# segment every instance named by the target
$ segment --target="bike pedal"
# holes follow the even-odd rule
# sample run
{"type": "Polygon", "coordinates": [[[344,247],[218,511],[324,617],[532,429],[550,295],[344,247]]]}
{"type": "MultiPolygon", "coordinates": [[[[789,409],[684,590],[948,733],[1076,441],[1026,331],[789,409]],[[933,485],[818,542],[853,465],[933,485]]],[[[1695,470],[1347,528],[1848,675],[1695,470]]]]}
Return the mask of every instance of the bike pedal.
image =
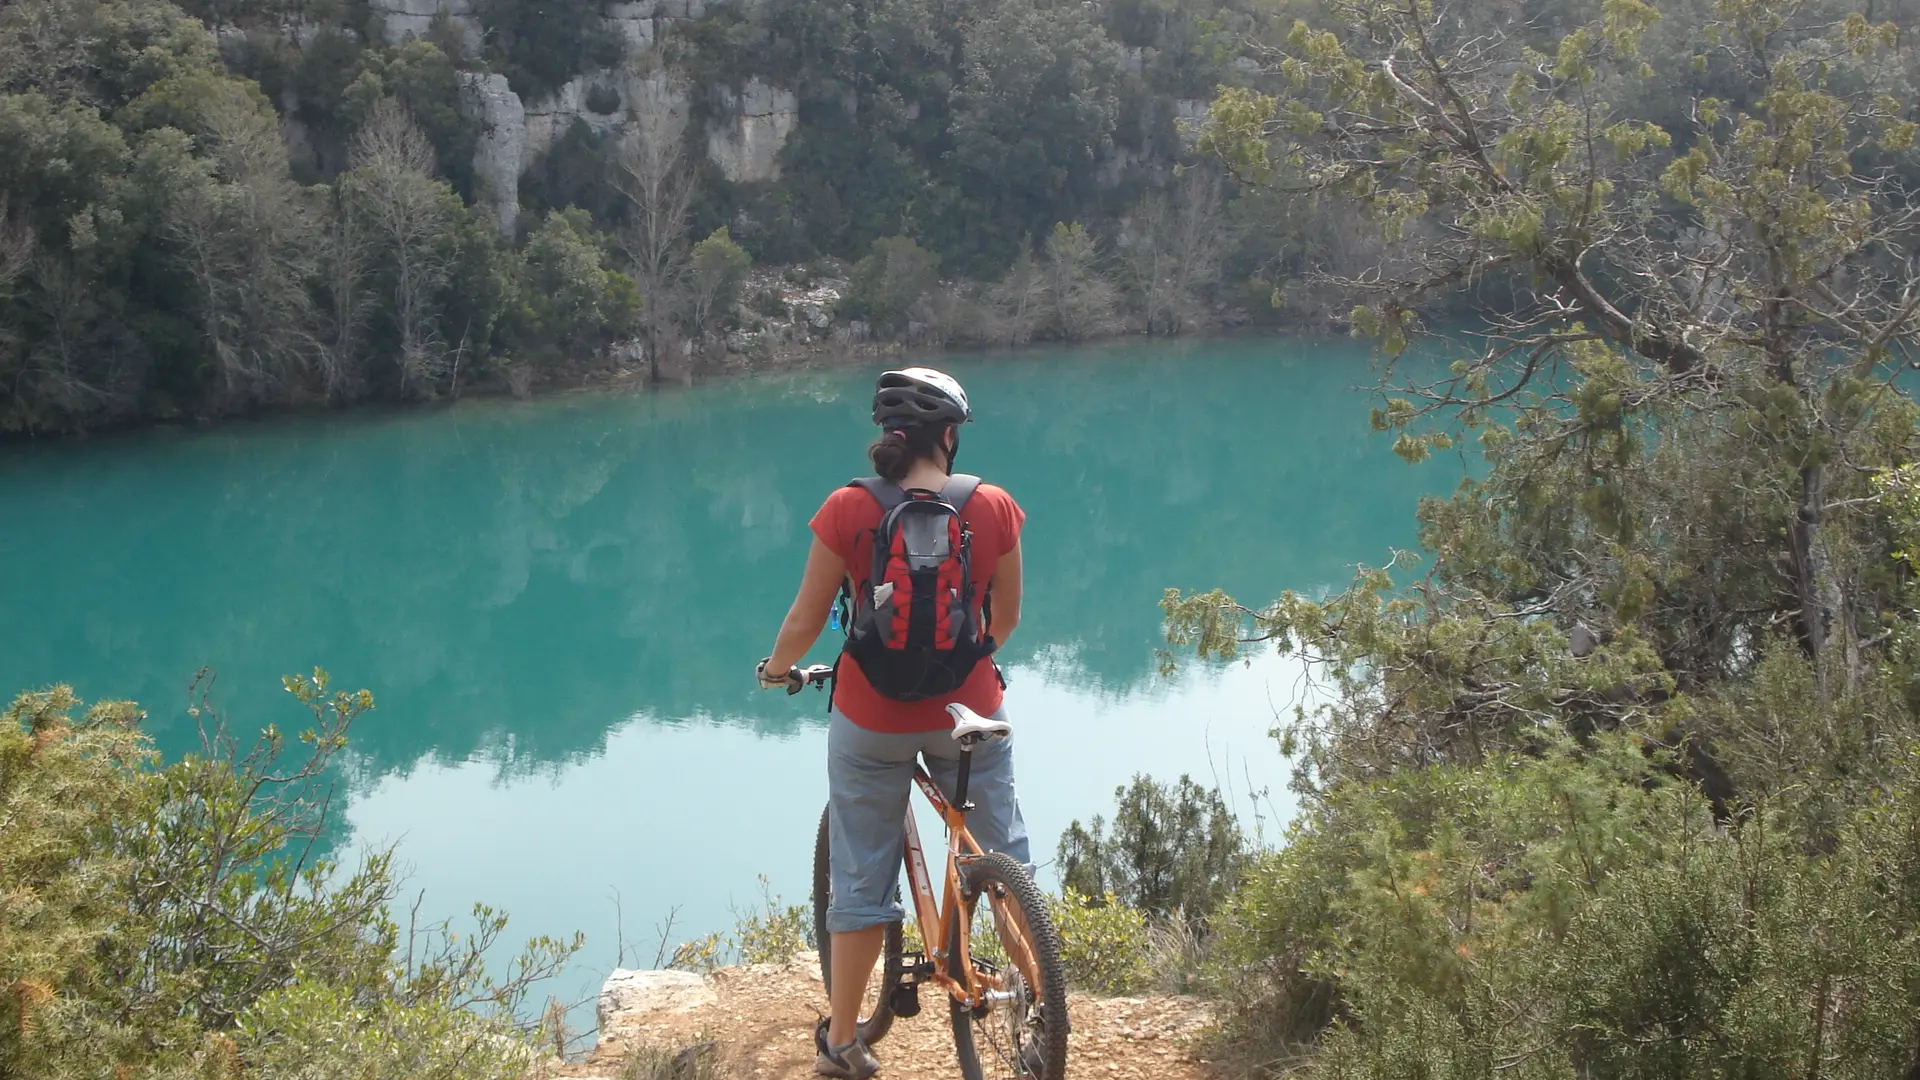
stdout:
{"type": "Polygon", "coordinates": [[[896,1016],[902,1018],[912,1018],[920,1012],[920,1005],[917,984],[903,984],[895,986],[891,993],[890,1010],[896,1016]]]}

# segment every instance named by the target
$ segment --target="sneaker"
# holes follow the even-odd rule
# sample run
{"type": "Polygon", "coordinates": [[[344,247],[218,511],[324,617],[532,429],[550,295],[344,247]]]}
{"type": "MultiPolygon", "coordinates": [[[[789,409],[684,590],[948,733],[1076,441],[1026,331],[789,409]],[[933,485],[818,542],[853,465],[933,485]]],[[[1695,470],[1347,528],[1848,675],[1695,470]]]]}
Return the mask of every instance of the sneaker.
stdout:
{"type": "Polygon", "coordinates": [[[817,1054],[816,1075],[854,1080],[867,1080],[879,1072],[879,1063],[867,1046],[857,1038],[851,1043],[836,1047],[829,1046],[827,1040],[828,1022],[823,1018],[817,1026],[815,1036],[817,1054]]]}

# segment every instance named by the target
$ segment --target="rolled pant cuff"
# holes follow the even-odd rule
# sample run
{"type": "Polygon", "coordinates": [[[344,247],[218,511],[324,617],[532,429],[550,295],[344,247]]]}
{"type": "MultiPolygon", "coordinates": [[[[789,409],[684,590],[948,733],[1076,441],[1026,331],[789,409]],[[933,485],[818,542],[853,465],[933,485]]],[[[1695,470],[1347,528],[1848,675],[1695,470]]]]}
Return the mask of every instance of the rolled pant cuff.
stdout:
{"type": "Polygon", "coordinates": [[[830,908],[827,914],[826,925],[829,933],[851,933],[904,920],[904,911],[900,904],[882,908],[868,908],[843,911],[830,908]]]}

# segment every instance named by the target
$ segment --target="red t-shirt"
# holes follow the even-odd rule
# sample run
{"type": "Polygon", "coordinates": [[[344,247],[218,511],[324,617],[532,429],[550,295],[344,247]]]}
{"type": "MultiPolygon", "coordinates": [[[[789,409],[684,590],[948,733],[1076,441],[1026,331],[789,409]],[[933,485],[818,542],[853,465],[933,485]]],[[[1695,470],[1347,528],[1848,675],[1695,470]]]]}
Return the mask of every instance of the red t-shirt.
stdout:
{"type": "MultiPolygon", "coordinates": [[[[905,703],[884,697],[873,688],[852,656],[841,656],[833,705],[851,721],[870,730],[893,733],[923,732],[951,728],[953,721],[945,711],[947,703],[958,702],[985,716],[1001,708],[1003,691],[991,661],[977,664],[960,690],[948,696],[905,703]]],[[[846,563],[857,583],[866,576],[871,564],[873,534],[883,514],[874,497],[857,488],[842,487],[828,497],[809,525],[816,536],[846,563]]],[[[983,588],[991,579],[1001,557],[1016,548],[1025,513],[1004,489],[982,482],[962,509],[962,520],[972,533],[971,566],[974,578],[983,588]]]]}

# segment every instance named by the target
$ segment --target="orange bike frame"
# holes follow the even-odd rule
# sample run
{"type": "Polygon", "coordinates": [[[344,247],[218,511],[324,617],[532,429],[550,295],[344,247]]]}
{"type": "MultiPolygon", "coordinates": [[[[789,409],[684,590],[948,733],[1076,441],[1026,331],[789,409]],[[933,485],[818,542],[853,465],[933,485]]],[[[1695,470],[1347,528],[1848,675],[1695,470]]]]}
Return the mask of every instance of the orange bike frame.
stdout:
{"type": "MultiPolygon", "coordinates": [[[[1003,989],[1001,979],[976,969],[971,958],[971,918],[961,902],[959,867],[982,857],[983,852],[966,827],[966,811],[953,805],[941,792],[923,767],[915,766],[914,781],[943,820],[949,833],[943,894],[937,904],[932,888],[927,860],[911,806],[905,819],[905,861],[917,922],[927,958],[933,962],[931,979],[967,1007],[977,1007],[987,1000],[986,993],[1003,989]],[[958,921],[959,957],[949,957],[947,947],[958,921]],[[951,974],[956,969],[963,975],[959,980],[951,974]]],[[[1019,947],[1011,958],[1032,986],[1039,986],[1031,953],[1022,928],[1017,933],[1019,947]]],[[[1001,915],[995,909],[994,918],[998,925],[1001,915]]]]}

